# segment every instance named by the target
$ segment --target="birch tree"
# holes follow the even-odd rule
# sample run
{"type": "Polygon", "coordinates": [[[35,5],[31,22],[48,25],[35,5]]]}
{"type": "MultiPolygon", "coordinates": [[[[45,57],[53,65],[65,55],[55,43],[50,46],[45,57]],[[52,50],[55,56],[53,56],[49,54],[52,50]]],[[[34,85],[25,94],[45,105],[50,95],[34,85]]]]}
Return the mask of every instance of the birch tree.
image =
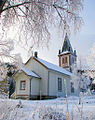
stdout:
{"type": "Polygon", "coordinates": [[[89,76],[85,76],[84,69],[82,68],[82,64],[77,65],[79,64],[73,64],[72,67],[72,74],[71,78],[72,80],[71,81],[73,84],[74,89],[77,90],[79,98],[79,104],[81,104],[81,93],[83,92],[84,93],[88,91],[89,91],[90,87],[89,86],[91,82],[89,78],[89,76]]]}
{"type": "Polygon", "coordinates": [[[16,29],[18,26],[18,33],[20,33],[18,36],[19,40],[24,40],[24,38],[27,44],[28,40],[31,40],[31,48],[35,45],[40,46],[40,45],[42,46],[47,45],[50,39],[50,35],[49,28],[52,23],[55,23],[55,25],[59,25],[63,31],[70,31],[70,28],[71,24],[75,24],[74,25],[77,30],[79,29],[82,22],[82,20],[80,16],[79,15],[80,9],[81,11],[83,7],[82,2],[83,4],[83,0],[1,0],[0,3],[0,9],[1,19],[3,30],[6,26],[8,28],[14,25],[16,25],[16,29]]]}

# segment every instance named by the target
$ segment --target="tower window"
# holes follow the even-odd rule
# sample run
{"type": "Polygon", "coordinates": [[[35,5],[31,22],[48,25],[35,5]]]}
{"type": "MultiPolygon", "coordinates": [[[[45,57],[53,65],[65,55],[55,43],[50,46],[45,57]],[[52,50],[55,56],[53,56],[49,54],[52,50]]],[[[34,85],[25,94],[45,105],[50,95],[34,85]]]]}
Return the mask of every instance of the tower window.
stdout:
{"type": "Polygon", "coordinates": [[[67,57],[65,57],[65,63],[67,63],[67,57]]]}
{"type": "Polygon", "coordinates": [[[65,59],[63,57],[62,61],[63,65],[65,63],[65,59]]]}
{"type": "Polygon", "coordinates": [[[62,64],[68,63],[67,62],[67,57],[64,57],[62,60],[62,64]]]}

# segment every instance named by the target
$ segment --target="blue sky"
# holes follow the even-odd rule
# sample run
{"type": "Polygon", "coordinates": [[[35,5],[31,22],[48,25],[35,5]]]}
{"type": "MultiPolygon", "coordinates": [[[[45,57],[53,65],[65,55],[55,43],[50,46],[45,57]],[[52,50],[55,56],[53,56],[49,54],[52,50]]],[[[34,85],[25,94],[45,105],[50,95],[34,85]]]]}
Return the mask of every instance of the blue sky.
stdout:
{"type": "Polygon", "coordinates": [[[95,41],[95,0],[90,0],[92,1],[88,0],[85,0],[84,5],[84,10],[82,11],[82,15],[84,22],[84,24],[81,29],[80,32],[78,32],[76,36],[72,35],[71,37],[71,41],[74,46],[77,50],[78,54],[82,56],[86,56],[90,54],[90,49],[95,41]]]}
{"type": "MultiPolygon", "coordinates": [[[[87,57],[90,53],[90,50],[93,45],[95,42],[95,0],[84,0],[84,8],[82,12],[81,10],[81,15],[84,21],[84,23],[82,27],[79,32],[78,31],[75,35],[75,33],[72,33],[70,37],[70,41],[72,45],[73,48],[77,50],[77,53],[78,57],[82,57],[83,59],[87,57]]],[[[38,50],[38,54],[39,54],[38,56],[53,63],[58,64],[58,50],[62,47],[63,41],[63,40],[62,36],[56,35],[57,30],[53,30],[51,33],[52,35],[51,37],[52,41],[50,43],[49,49],[46,48],[38,50]]]]}

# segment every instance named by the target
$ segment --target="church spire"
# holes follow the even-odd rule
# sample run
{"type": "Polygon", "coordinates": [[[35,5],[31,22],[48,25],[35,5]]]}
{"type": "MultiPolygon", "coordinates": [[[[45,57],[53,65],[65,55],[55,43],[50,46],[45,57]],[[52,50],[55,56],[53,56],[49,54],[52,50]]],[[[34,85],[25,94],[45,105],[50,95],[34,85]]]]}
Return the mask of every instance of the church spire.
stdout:
{"type": "Polygon", "coordinates": [[[73,63],[74,64],[76,61],[77,55],[76,54],[76,50],[73,51],[70,41],[68,37],[67,32],[66,34],[63,45],[61,50],[59,50],[59,55],[58,53],[59,61],[59,66],[64,68],[70,71],[71,71],[71,67],[73,63]]]}
{"type": "Polygon", "coordinates": [[[66,34],[62,48],[62,52],[68,51],[72,53],[73,53],[73,50],[69,39],[67,33],[66,34]]]}

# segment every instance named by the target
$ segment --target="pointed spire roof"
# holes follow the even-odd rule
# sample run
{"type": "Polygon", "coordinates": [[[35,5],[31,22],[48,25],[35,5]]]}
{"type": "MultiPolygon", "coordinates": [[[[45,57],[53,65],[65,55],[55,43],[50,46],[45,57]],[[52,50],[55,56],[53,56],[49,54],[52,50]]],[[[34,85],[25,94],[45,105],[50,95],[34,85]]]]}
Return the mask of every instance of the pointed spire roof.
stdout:
{"type": "Polygon", "coordinates": [[[67,33],[66,34],[62,48],[62,52],[69,51],[72,53],[73,53],[73,50],[69,39],[67,33]]]}

